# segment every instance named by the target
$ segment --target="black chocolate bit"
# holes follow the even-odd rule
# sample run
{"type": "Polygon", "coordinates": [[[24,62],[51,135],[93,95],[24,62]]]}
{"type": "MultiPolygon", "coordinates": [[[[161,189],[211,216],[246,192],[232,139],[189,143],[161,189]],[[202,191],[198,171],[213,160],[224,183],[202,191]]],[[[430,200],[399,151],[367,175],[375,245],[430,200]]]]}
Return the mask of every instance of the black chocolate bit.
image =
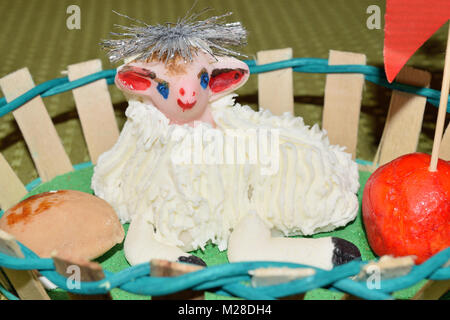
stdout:
{"type": "Polygon", "coordinates": [[[354,260],[361,260],[361,254],[358,248],[352,243],[346,240],[336,237],[332,237],[332,242],[334,246],[333,254],[332,259],[333,266],[341,265],[354,260]]]}
{"type": "Polygon", "coordinates": [[[192,255],[188,256],[181,256],[178,258],[178,262],[188,263],[205,267],[207,266],[205,262],[202,259],[192,255]]]}

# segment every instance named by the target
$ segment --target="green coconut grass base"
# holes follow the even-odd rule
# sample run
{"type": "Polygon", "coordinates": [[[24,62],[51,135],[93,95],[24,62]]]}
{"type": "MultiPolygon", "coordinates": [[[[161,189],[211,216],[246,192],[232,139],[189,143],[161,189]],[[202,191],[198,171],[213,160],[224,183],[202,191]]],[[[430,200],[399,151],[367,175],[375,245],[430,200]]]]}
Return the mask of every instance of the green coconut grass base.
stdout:
{"type": "MultiPolygon", "coordinates": [[[[26,197],[47,191],[67,189],[77,190],[93,194],[93,190],[90,187],[90,183],[93,172],[93,166],[81,169],[59,176],[48,182],[42,184],[34,188],[26,197]]],[[[340,237],[350,241],[360,249],[363,262],[376,258],[367,241],[361,215],[360,209],[357,218],[351,223],[332,232],[316,234],[312,237],[315,238],[330,236],[340,237]]],[[[98,259],[95,260],[100,263],[104,269],[113,272],[117,272],[127,268],[129,265],[125,258],[123,250],[123,244],[118,244],[98,259]]],[[[204,251],[198,250],[191,253],[203,259],[209,266],[228,263],[226,251],[220,252],[215,245],[209,244],[204,251]]],[[[305,299],[320,300],[333,300],[340,299],[344,293],[325,289],[315,289],[306,294],[305,299]]],[[[126,292],[120,289],[113,289],[111,292],[113,299],[122,300],[132,300],[152,299],[148,296],[138,295],[126,292]]],[[[397,299],[411,299],[425,282],[425,280],[412,287],[396,292],[392,295],[397,299]]],[[[360,172],[360,189],[358,193],[360,204],[362,199],[363,189],[366,182],[370,175],[370,172],[360,172]]],[[[56,289],[49,292],[50,297],[57,300],[68,299],[67,293],[60,289],[56,289]]],[[[222,296],[206,291],[205,298],[210,300],[225,299],[237,299],[233,297],[222,296]]],[[[125,232],[128,228],[128,224],[124,224],[125,232]]]]}

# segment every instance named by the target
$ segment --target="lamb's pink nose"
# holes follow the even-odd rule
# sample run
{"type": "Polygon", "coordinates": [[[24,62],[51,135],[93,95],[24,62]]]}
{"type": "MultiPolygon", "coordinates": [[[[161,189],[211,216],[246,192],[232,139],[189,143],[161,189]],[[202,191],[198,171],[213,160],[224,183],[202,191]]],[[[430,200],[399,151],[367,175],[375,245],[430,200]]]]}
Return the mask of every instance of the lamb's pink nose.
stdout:
{"type": "Polygon", "coordinates": [[[197,93],[193,90],[188,91],[181,87],[179,91],[180,97],[177,101],[178,106],[183,109],[183,112],[188,109],[192,109],[196,103],[197,101],[195,97],[197,93]]]}
{"type": "MultiPolygon", "coordinates": [[[[185,96],[186,92],[184,89],[185,88],[180,88],[179,92],[181,96],[185,96]]],[[[194,97],[196,96],[196,92],[194,91],[192,91],[192,96],[194,97]]]]}

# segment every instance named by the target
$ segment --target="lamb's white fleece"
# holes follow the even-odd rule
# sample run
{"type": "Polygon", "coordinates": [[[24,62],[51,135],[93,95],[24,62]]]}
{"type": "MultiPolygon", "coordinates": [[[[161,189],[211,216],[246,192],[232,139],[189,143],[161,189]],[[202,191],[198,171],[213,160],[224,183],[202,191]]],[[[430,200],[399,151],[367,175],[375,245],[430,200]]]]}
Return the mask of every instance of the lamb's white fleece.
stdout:
{"type": "Polygon", "coordinates": [[[286,113],[281,116],[274,116],[267,110],[256,112],[249,107],[233,103],[235,95],[229,95],[211,104],[212,112],[217,126],[214,130],[209,124],[201,123],[194,127],[171,125],[166,117],[154,106],[131,100],[126,111],[127,121],[116,144],[99,158],[92,178],[92,187],[96,195],[108,201],[116,210],[122,223],[127,222],[135,215],[145,215],[146,221],[154,226],[157,240],[189,250],[203,247],[209,240],[218,245],[220,250],[225,250],[231,230],[244,215],[251,211],[256,211],[266,224],[286,235],[309,235],[343,226],[355,218],[359,207],[356,193],[359,187],[358,170],[357,165],[343,147],[330,145],[326,132],[315,125],[311,128],[305,125],[302,118],[286,113]],[[239,135],[248,143],[251,139],[249,133],[261,134],[259,142],[269,144],[275,140],[276,144],[266,158],[259,152],[255,163],[255,152],[244,152],[244,161],[236,160],[237,164],[227,164],[226,156],[233,154],[233,136],[237,131],[231,129],[240,129],[239,135]],[[203,148],[203,154],[214,155],[209,158],[199,158],[198,146],[203,148]],[[223,163],[217,164],[217,155],[223,155],[223,163]]]}

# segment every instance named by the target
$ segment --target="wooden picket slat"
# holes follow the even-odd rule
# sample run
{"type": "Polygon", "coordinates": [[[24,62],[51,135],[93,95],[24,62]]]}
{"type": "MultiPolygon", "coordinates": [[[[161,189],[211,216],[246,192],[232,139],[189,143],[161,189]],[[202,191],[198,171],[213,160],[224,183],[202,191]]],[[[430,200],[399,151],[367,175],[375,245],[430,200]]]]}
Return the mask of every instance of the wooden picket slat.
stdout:
{"type": "MultiPolygon", "coordinates": [[[[175,262],[168,261],[166,260],[154,259],[150,261],[151,277],[174,277],[182,275],[188,273],[197,271],[203,269],[204,267],[197,265],[175,262]]],[[[152,296],[152,300],[204,300],[205,298],[204,291],[188,290],[183,290],[185,291],[177,292],[172,294],[160,296],[152,296]]]]}
{"type": "MultiPolygon", "coordinates": [[[[416,95],[393,90],[388,113],[384,129],[374,162],[374,167],[382,165],[393,160],[402,155],[414,152],[416,151],[422,126],[423,118],[426,102],[426,98],[416,95]]],[[[431,75],[429,72],[408,67],[404,67],[397,76],[396,81],[415,86],[428,87],[431,80],[431,75]]]]}
{"type": "MultiPolygon", "coordinates": [[[[423,287],[414,295],[413,300],[436,300],[443,296],[446,292],[450,290],[450,280],[438,280],[440,281],[432,280],[427,280],[423,287]]],[[[450,267],[450,260],[442,266],[445,267],[450,267]]]]}
{"type": "Polygon", "coordinates": [[[450,161],[450,124],[449,124],[444,134],[441,142],[440,149],[439,158],[443,159],[444,160],[450,161]]]}
{"type": "Polygon", "coordinates": [[[437,300],[441,297],[448,291],[450,290],[450,280],[435,281],[431,280],[427,280],[425,284],[417,293],[412,299],[415,300],[437,300]]]}
{"type": "MultiPolygon", "coordinates": [[[[87,144],[88,150],[92,163],[96,164],[99,156],[113,146],[119,137],[119,129],[115,117],[111,99],[105,79],[101,79],[84,86],[74,89],[73,93],[84,136],[87,144]]],[[[97,59],[68,66],[68,78],[72,81],[88,75],[102,70],[101,60],[97,59]]]]}
{"type": "MultiPolygon", "coordinates": [[[[328,74],[326,80],[324,102],[324,107],[322,119],[322,125],[323,129],[327,130],[329,139],[331,143],[346,147],[346,151],[352,154],[352,159],[356,158],[357,139],[363,88],[364,84],[364,76],[361,74],[328,74]]],[[[329,65],[366,64],[366,56],[363,54],[331,50],[329,54],[329,65]]]]}
{"type": "Polygon", "coordinates": [[[10,283],[3,270],[0,267],[0,285],[5,289],[10,292],[12,292],[14,289],[10,283]]]}
{"type": "MultiPolygon", "coordinates": [[[[283,267],[279,268],[275,267],[271,267],[269,268],[260,268],[248,271],[252,278],[251,283],[253,287],[259,287],[279,284],[301,279],[307,277],[315,275],[315,270],[311,268],[293,268],[283,267]]],[[[280,298],[280,300],[303,300],[306,294],[307,293],[302,293],[293,295],[280,298]]]]}
{"type": "MultiPolygon", "coordinates": [[[[291,67],[286,69],[268,72],[258,74],[258,103],[260,107],[270,110],[275,115],[280,115],[286,112],[294,113],[293,80],[293,72],[291,67]]],[[[292,47],[283,49],[261,51],[257,53],[257,64],[265,64],[290,59],[293,57],[292,47]]]]}
{"type": "MultiPolygon", "coordinates": [[[[371,277],[375,277],[375,271],[377,271],[379,277],[378,281],[404,276],[410,272],[414,265],[414,256],[394,257],[387,255],[381,257],[378,261],[374,261],[370,262],[362,267],[360,273],[354,278],[360,282],[367,281],[371,277]]],[[[341,297],[341,300],[360,300],[362,298],[346,293],[341,297]]]]}
{"type": "Polygon", "coordinates": [[[0,152],[0,209],[5,211],[17,203],[27,194],[27,190],[8,163],[2,154],[0,152]]]}
{"type": "MultiPolygon", "coordinates": [[[[70,276],[74,278],[70,280],[78,280],[84,282],[90,282],[99,281],[105,278],[104,273],[99,263],[78,259],[69,259],[57,257],[53,257],[55,269],[59,274],[67,278],[70,276]],[[75,266],[77,270],[70,269],[71,266],[75,266]],[[79,275],[74,273],[79,272],[79,275]]],[[[72,300],[112,300],[110,293],[106,294],[90,295],[84,295],[68,292],[69,298],[72,300]]]]}
{"type": "Polygon", "coordinates": [[[251,285],[255,287],[272,285],[284,283],[297,279],[299,279],[311,276],[315,274],[315,270],[311,268],[299,268],[277,267],[271,267],[267,268],[260,268],[248,271],[252,278],[251,285]]]}
{"type": "MultiPolygon", "coordinates": [[[[17,293],[22,300],[51,300],[40,281],[38,279],[36,272],[33,270],[18,270],[3,268],[3,270],[17,293]]],[[[9,234],[0,229],[0,252],[14,257],[23,258],[24,256],[18,244],[12,235],[9,234]]]]}
{"type": "MultiPolygon", "coordinates": [[[[48,181],[54,177],[68,172],[73,170],[72,165],[65,151],[40,95],[25,104],[13,112],[13,114],[21,131],[37,169],[39,175],[42,181],[48,181]]],[[[4,93],[5,98],[10,101],[31,89],[35,86],[30,74],[27,68],[23,68],[0,79],[0,86],[4,93]]]]}

